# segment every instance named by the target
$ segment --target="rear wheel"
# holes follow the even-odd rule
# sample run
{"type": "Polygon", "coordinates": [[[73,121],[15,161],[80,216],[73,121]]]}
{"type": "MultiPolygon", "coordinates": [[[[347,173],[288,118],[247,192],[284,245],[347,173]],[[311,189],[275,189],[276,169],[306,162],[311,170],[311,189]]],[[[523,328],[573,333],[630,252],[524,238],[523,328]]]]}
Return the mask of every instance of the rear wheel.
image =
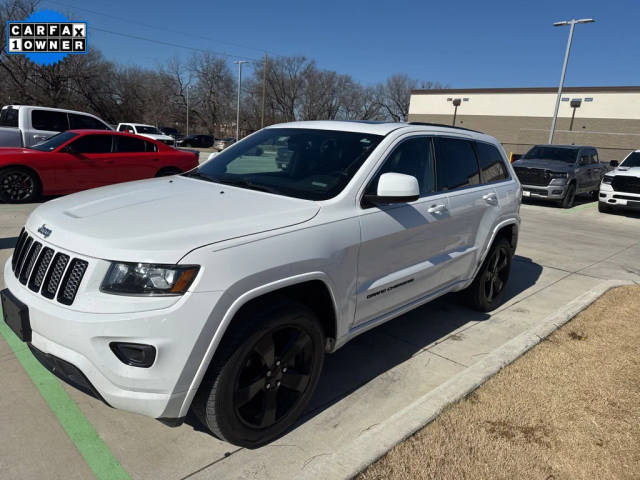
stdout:
{"type": "Polygon", "coordinates": [[[313,312],[300,304],[284,303],[255,311],[234,322],[235,328],[223,341],[194,400],[193,410],[196,415],[216,436],[233,444],[249,448],[256,448],[277,438],[290,428],[302,413],[310,400],[319,379],[324,359],[324,333],[313,312]]]}
{"type": "Polygon", "coordinates": [[[573,207],[575,200],[576,191],[576,187],[575,184],[570,184],[565,195],[560,204],[562,208],[568,209],[573,207]]]}
{"type": "Polygon", "coordinates": [[[170,176],[182,173],[180,169],[173,167],[168,167],[160,170],[156,175],[156,177],[170,176]]]}
{"type": "Polygon", "coordinates": [[[28,203],[37,200],[41,192],[41,186],[39,178],[33,171],[23,167],[8,167],[0,171],[0,200],[9,203],[28,203]]]}
{"type": "Polygon", "coordinates": [[[488,312],[498,307],[502,302],[510,273],[513,252],[511,246],[507,240],[503,238],[496,239],[475,278],[472,284],[463,291],[462,294],[467,304],[474,309],[483,312],[488,312]]]}

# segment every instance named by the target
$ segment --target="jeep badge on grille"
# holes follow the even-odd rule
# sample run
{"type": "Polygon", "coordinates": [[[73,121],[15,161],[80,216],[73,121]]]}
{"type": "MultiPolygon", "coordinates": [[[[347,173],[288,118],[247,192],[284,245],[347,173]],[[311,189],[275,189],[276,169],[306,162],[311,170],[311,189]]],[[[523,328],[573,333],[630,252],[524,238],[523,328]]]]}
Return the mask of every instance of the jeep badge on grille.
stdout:
{"type": "Polygon", "coordinates": [[[52,232],[52,230],[47,228],[45,223],[37,230],[38,232],[38,233],[42,234],[44,238],[47,238],[52,232]]]}

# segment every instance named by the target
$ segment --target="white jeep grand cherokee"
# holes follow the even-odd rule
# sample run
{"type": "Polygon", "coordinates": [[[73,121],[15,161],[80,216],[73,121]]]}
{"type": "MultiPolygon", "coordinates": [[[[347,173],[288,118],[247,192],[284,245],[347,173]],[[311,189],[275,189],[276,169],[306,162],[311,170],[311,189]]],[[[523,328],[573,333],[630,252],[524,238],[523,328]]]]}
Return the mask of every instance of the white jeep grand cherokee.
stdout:
{"type": "Polygon", "coordinates": [[[67,381],[117,407],[178,425],[190,409],[219,437],[239,446],[257,447],[283,434],[303,412],[319,380],[325,352],[332,352],[357,335],[448,292],[463,290],[470,305],[484,312],[495,308],[503,298],[518,235],[521,188],[500,146],[493,137],[465,129],[426,124],[323,121],[275,125],[255,133],[194,170],[181,175],[108,186],[52,200],[38,207],[31,215],[3,272],[7,288],[1,293],[5,320],[45,366],[67,381]]]}

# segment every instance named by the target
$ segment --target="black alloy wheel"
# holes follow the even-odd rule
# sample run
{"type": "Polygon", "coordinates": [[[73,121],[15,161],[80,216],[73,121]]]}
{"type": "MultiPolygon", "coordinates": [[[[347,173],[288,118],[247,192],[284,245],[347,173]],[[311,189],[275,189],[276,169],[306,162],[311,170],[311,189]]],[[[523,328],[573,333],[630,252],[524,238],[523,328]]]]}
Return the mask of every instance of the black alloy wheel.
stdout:
{"type": "Polygon", "coordinates": [[[325,337],[323,329],[314,313],[303,305],[287,300],[281,300],[243,313],[234,320],[217,351],[192,405],[193,412],[217,437],[235,445],[250,448],[257,448],[279,437],[294,425],[310,401],[319,380],[324,360],[325,337]]]}
{"type": "Polygon", "coordinates": [[[470,307],[481,312],[487,312],[495,309],[501,304],[503,299],[510,274],[513,252],[510,243],[504,238],[500,237],[495,240],[480,269],[471,285],[461,292],[462,296],[470,307]]]}
{"type": "Polygon", "coordinates": [[[0,199],[7,203],[25,203],[35,201],[40,193],[40,183],[38,178],[35,173],[25,168],[15,167],[10,167],[0,171],[0,199]]]}

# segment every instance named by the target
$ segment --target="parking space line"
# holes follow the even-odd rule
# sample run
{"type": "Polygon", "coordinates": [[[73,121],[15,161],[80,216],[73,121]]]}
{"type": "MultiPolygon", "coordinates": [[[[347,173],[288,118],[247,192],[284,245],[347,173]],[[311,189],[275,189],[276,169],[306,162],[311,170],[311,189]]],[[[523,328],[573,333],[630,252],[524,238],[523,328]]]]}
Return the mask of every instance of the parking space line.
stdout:
{"type": "Polygon", "coordinates": [[[22,366],[84,459],[99,480],[130,480],[130,476],[123,468],[72,399],[68,395],[57,378],[42,366],[31,353],[26,344],[21,341],[0,318],[0,333],[12,350],[22,366]]]}

